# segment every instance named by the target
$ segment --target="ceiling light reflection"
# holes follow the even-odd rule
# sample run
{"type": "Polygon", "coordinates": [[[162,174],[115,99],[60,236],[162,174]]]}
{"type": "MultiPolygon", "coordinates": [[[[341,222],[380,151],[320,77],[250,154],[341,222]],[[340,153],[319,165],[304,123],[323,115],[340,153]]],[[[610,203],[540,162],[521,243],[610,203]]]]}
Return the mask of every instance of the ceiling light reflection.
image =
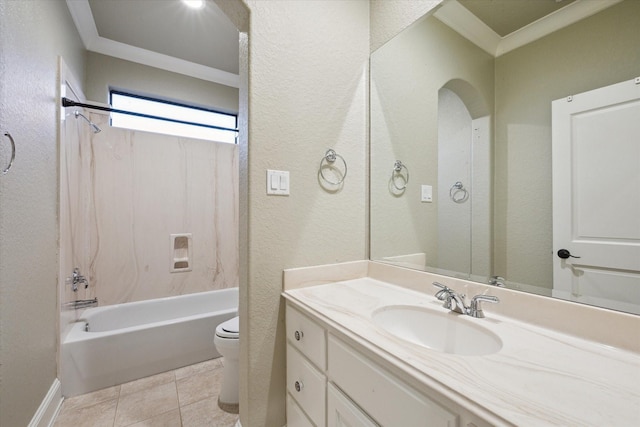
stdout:
{"type": "Polygon", "coordinates": [[[195,9],[199,9],[203,8],[205,4],[205,0],[183,0],[181,1],[189,7],[195,9]]]}

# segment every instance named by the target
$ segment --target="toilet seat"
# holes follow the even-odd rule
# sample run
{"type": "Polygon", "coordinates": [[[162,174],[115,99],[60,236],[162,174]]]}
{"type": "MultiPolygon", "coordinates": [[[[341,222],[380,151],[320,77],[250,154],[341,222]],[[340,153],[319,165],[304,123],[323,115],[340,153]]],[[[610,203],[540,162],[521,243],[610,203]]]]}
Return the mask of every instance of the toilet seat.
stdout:
{"type": "Polygon", "coordinates": [[[216,331],[215,335],[221,338],[232,339],[239,339],[239,316],[237,316],[220,324],[216,327],[216,331]]]}

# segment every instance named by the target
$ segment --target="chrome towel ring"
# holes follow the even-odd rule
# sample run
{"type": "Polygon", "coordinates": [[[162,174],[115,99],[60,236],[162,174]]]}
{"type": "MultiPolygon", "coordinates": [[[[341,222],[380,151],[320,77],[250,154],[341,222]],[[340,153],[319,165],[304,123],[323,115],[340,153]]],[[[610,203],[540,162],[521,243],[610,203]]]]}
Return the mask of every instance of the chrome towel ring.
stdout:
{"type": "Polygon", "coordinates": [[[5,131],[4,133],[3,131],[3,136],[8,137],[6,138],[10,141],[12,153],[11,154],[11,158],[6,168],[1,171],[2,175],[7,174],[11,167],[15,159],[15,153],[16,149],[15,148],[15,144],[14,140],[10,134],[10,133],[5,131]]]}
{"type": "Polygon", "coordinates": [[[463,203],[469,198],[469,193],[467,189],[466,189],[461,181],[456,181],[450,189],[450,198],[456,203],[463,203]]]}
{"type": "Polygon", "coordinates": [[[345,160],[342,156],[338,154],[332,149],[328,149],[325,154],[325,156],[321,159],[319,172],[322,179],[328,183],[334,185],[339,185],[343,183],[347,175],[347,165],[345,160]],[[336,182],[329,179],[324,175],[323,169],[327,168],[339,170],[334,165],[335,161],[339,158],[341,160],[344,166],[344,171],[342,174],[341,179],[336,182]]]}
{"type": "Polygon", "coordinates": [[[408,184],[409,180],[409,172],[407,167],[400,160],[396,160],[392,172],[391,177],[391,181],[394,188],[400,191],[405,190],[408,184]],[[399,175],[404,180],[404,185],[400,187],[396,184],[396,175],[399,175]],[[406,177],[402,175],[402,171],[404,168],[406,177]]]}

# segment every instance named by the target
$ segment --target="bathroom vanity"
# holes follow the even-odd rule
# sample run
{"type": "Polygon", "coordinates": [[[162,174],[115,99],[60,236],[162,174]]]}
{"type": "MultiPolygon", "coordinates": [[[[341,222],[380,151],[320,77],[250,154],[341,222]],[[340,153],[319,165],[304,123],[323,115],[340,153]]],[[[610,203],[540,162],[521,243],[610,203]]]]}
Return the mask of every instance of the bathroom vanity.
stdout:
{"type": "Polygon", "coordinates": [[[425,273],[410,272],[401,268],[365,263],[349,271],[313,269],[285,272],[287,355],[287,426],[439,426],[458,427],[557,425],[631,426],[640,418],[640,356],[637,351],[640,322],[636,316],[579,306],[583,310],[596,310],[593,315],[598,322],[610,315],[610,335],[621,335],[622,344],[594,339],[594,335],[552,329],[531,320],[537,315],[544,317],[554,316],[561,324],[564,311],[569,317],[576,308],[566,303],[425,273]],[[485,319],[451,313],[433,296],[437,290],[431,284],[436,279],[470,297],[479,292],[501,296],[501,304],[484,306],[485,319]],[[517,310],[505,304],[524,304],[517,310]],[[512,314],[518,312],[525,313],[521,319],[512,314]]]}

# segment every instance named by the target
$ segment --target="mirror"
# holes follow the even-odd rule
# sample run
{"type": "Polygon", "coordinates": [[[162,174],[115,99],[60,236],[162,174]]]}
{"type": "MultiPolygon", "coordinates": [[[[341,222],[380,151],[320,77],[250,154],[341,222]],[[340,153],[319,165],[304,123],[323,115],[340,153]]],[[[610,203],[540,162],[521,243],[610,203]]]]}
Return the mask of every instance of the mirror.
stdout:
{"type": "MultiPolygon", "coordinates": [[[[370,259],[511,288],[640,314],[640,269],[619,269],[614,273],[624,277],[626,290],[609,302],[591,299],[575,286],[567,295],[554,290],[554,263],[567,270],[572,260],[559,259],[553,242],[552,143],[552,101],[633,79],[640,74],[640,52],[635,45],[640,27],[640,3],[634,1],[598,2],[603,10],[579,13],[587,2],[573,2],[554,14],[553,26],[546,18],[510,35],[478,40],[468,19],[479,21],[465,6],[473,1],[449,1],[399,34],[371,55],[370,238],[370,259]],[[399,159],[405,168],[393,168],[399,159]]],[[[638,218],[622,239],[637,255],[640,245],[638,218]]],[[[640,159],[634,176],[625,177],[629,182],[640,183],[640,159]]],[[[633,185],[628,202],[630,210],[639,196],[633,185]]],[[[504,8],[510,2],[474,2],[504,8]]],[[[488,14],[497,19],[504,10],[488,14]]]]}

